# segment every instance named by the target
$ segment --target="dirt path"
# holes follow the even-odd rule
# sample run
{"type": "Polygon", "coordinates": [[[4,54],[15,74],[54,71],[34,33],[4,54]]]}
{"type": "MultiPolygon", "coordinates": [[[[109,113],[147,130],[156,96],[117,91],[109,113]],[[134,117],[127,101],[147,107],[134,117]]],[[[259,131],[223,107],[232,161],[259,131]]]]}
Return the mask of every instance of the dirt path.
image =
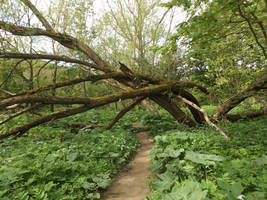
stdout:
{"type": "Polygon", "coordinates": [[[106,192],[105,191],[101,200],[142,200],[149,194],[150,190],[148,184],[148,178],[151,174],[151,171],[149,170],[150,160],[149,153],[152,148],[153,144],[153,140],[147,132],[140,132],[136,134],[139,139],[142,146],[138,150],[133,160],[129,164],[129,170],[121,173],[117,178],[117,180],[113,183],[111,187],[108,188],[106,192]]]}

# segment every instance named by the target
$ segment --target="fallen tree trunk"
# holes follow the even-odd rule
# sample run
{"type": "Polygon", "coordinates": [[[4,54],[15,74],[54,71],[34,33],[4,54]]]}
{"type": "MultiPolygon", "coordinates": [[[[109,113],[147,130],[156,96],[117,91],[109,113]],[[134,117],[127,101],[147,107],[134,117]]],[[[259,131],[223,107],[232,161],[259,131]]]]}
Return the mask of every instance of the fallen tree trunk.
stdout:
{"type": "Polygon", "coordinates": [[[193,127],[197,125],[195,121],[194,121],[188,116],[174,103],[170,101],[169,100],[168,96],[164,95],[156,95],[154,96],[150,96],[150,99],[154,101],[158,104],[163,108],[169,112],[175,119],[178,122],[190,126],[188,127],[193,127]]]}
{"type": "MultiPolygon", "coordinates": [[[[201,124],[201,123],[205,122],[205,120],[202,112],[201,112],[193,106],[192,106],[189,104],[187,104],[189,109],[191,112],[193,116],[197,123],[201,124]]],[[[181,90],[183,91],[179,94],[183,97],[191,102],[192,102],[198,106],[199,108],[200,106],[200,105],[197,99],[190,93],[184,90],[181,90]]]]}
{"type": "MultiPolygon", "coordinates": [[[[38,125],[45,123],[49,121],[58,119],[66,117],[92,109],[110,103],[121,100],[138,97],[139,96],[144,97],[148,97],[154,94],[160,93],[165,91],[171,88],[178,89],[179,87],[178,85],[174,85],[171,87],[167,84],[161,84],[161,85],[138,89],[132,91],[124,92],[120,92],[102,97],[94,98],[74,98],[47,96],[44,97],[40,96],[21,96],[3,100],[0,103],[0,108],[2,108],[15,103],[32,103],[55,104],[84,104],[84,106],[77,108],[45,116],[38,119],[25,125],[11,130],[7,132],[0,135],[0,138],[2,138],[19,133],[18,136],[23,134],[30,129],[38,125]]],[[[187,124],[189,126],[194,126],[197,124],[190,118],[173,103],[168,102],[168,97],[161,95],[157,96],[151,98],[156,101],[170,112],[175,118],[178,122],[187,124]]]]}
{"type": "Polygon", "coordinates": [[[116,71],[87,45],[81,41],[74,37],[65,33],[60,33],[55,30],[32,3],[28,0],[21,1],[28,7],[39,20],[45,28],[45,29],[20,26],[2,21],[0,21],[0,29],[4,30],[17,36],[44,36],[58,42],[63,46],[69,49],[82,53],[86,60],[90,59],[90,62],[71,58],[65,56],[38,54],[4,53],[1,52],[0,57],[10,59],[41,59],[61,61],[78,64],[95,70],[98,73],[104,73],[99,75],[92,75],[85,78],[76,79],[64,82],[52,84],[44,87],[22,92],[15,95],[9,95],[0,99],[0,109],[4,109],[8,106],[16,104],[30,103],[47,104],[61,104],[65,105],[82,104],[80,107],[48,115],[40,118],[20,127],[18,127],[0,135],[0,137],[6,137],[12,135],[20,136],[31,128],[49,121],[69,116],[95,108],[106,104],[125,99],[144,98],[149,98],[168,111],[178,122],[191,126],[195,126],[203,121],[198,111],[193,107],[189,107],[196,121],[196,122],[188,116],[177,106],[175,102],[170,101],[167,93],[178,93],[194,102],[198,104],[197,100],[190,93],[185,91],[185,88],[191,88],[196,87],[207,94],[206,89],[194,83],[187,81],[168,81],[134,73],[125,65],[121,63],[121,72],[116,71]],[[107,96],[91,98],[65,97],[41,96],[38,92],[76,84],[87,81],[95,81],[111,78],[116,81],[126,89],[124,92],[118,92],[107,96]]]}
{"type": "Polygon", "coordinates": [[[216,110],[213,116],[213,118],[217,120],[223,115],[227,114],[228,112],[239,104],[246,99],[253,96],[257,91],[267,89],[267,73],[263,75],[263,77],[255,82],[249,87],[238,93],[230,98],[221,106],[216,110]]]}
{"type": "Polygon", "coordinates": [[[87,122],[71,122],[73,123],[69,123],[65,125],[72,127],[73,128],[85,128],[83,127],[91,126],[93,128],[99,128],[102,126],[93,123],[87,122]]]}
{"type": "MultiPolygon", "coordinates": [[[[173,92],[175,93],[185,87],[186,83],[173,82],[175,83],[164,83],[157,85],[152,85],[148,87],[133,90],[124,92],[119,92],[109,95],[102,97],[87,98],[71,97],[66,97],[44,96],[39,96],[29,95],[17,96],[6,99],[0,100],[0,109],[4,108],[11,105],[25,103],[32,103],[55,104],[86,104],[94,107],[100,105],[98,104],[104,105],[122,99],[134,98],[140,96],[149,96],[157,93],[159,94],[165,91],[173,92]]],[[[161,104],[166,104],[167,106],[169,100],[167,96],[162,98],[164,96],[160,95],[159,96],[161,100],[161,104]]]]}
{"type": "Polygon", "coordinates": [[[249,112],[238,114],[229,114],[225,115],[226,119],[228,119],[228,120],[233,122],[237,121],[241,119],[246,119],[258,117],[263,115],[267,115],[267,108],[262,108],[258,110],[253,112],[249,112]]]}

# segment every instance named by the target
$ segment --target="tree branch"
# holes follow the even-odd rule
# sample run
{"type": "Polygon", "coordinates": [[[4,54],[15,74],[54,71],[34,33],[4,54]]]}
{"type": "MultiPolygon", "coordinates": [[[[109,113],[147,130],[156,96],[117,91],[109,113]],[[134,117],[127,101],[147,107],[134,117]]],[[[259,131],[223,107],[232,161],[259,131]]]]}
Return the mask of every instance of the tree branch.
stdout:
{"type": "Polygon", "coordinates": [[[254,118],[259,116],[266,115],[267,113],[267,108],[262,108],[258,110],[253,112],[249,112],[238,114],[229,114],[225,115],[226,119],[228,119],[228,120],[233,122],[242,119],[254,118]]]}
{"type": "MultiPolygon", "coordinates": [[[[138,89],[131,91],[122,92],[118,92],[113,94],[102,97],[83,98],[75,97],[65,97],[43,96],[38,96],[28,95],[13,97],[0,101],[0,109],[2,109],[8,106],[16,104],[27,103],[33,103],[54,104],[84,104],[89,106],[93,108],[99,106],[114,102],[115,101],[127,99],[136,97],[141,96],[148,96],[156,93],[160,93],[165,91],[169,89],[171,87],[167,84],[162,84],[160,85],[147,87],[147,88],[138,89]]],[[[173,88],[180,87],[174,85],[173,88]]]]}
{"type": "Polygon", "coordinates": [[[36,105],[29,107],[26,108],[22,110],[12,114],[13,115],[7,116],[9,117],[0,122],[0,126],[1,125],[18,116],[26,112],[31,111],[33,110],[41,107],[45,105],[42,104],[36,104],[36,105]]]}
{"type": "Polygon", "coordinates": [[[163,108],[169,112],[174,118],[178,123],[184,124],[190,127],[193,127],[197,125],[195,121],[193,120],[180,109],[175,103],[170,101],[167,95],[158,94],[148,97],[152,100],[158,104],[163,108]]]}
{"type": "Polygon", "coordinates": [[[246,20],[252,33],[252,35],[253,35],[256,42],[261,49],[263,53],[263,54],[267,60],[267,55],[265,51],[265,49],[261,44],[259,41],[257,36],[251,23],[249,19],[250,18],[248,18],[243,14],[241,9],[239,4],[238,7],[238,8],[240,16],[246,20]]]}
{"type": "Polygon", "coordinates": [[[8,91],[0,88],[0,92],[2,92],[10,96],[6,97],[1,97],[0,95],[0,100],[5,98],[9,98],[11,96],[15,96],[16,94],[8,91]]]}
{"type": "Polygon", "coordinates": [[[39,11],[30,1],[26,0],[19,0],[22,2],[28,7],[30,8],[36,17],[40,20],[42,24],[46,29],[48,31],[53,31],[53,28],[52,27],[48,22],[39,11]]]}
{"type": "Polygon", "coordinates": [[[204,115],[204,119],[205,119],[208,125],[221,134],[223,137],[228,138],[228,136],[218,127],[210,121],[208,115],[206,111],[195,104],[193,102],[189,101],[181,96],[179,95],[176,96],[185,103],[193,107],[199,111],[204,115]]]}
{"type": "Polygon", "coordinates": [[[0,134],[0,139],[3,138],[9,137],[9,136],[17,134],[17,136],[20,136],[26,132],[30,129],[41,124],[48,122],[52,120],[58,119],[66,117],[83,112],[84,112],[90,109],[90,108],[86,106],[82,106],[80,107],[53,114],[42,117],[27,124],[13,129],[4,133],[0,134]]]}
{"type": "Polygon", "coordinates": [[[132,109],[143,100],[145,99],[145,97],[141,97],[134,101],[129,105],[119,112],[117,116],[111,121],[110,122],[106,127],[107,130],[108,128],[108,130],[112,128],[119,119],[123,117],[126,113],[132,109]]]}
{"type": "MultiPolygon", "coordinates": [[[[170,91],[176,92],[181,90],[185,86],[179,83],[168,83],[170,84],[165,83],[158,85],[154,85],[144,88],[132,90],[131,91],[119,92],[109,95],[102,97],[89,98],[69,97],[64,97],[42,96],[37,96],[29,95],[26,91],[26,95],[16,96],[11,97],[7,99],[0,100],[0,110],[6,107],[14,104],[29,103],[33,103],[56,104],[86,104],[92,106],[102,105],[116,101],[141,96],[148,96],[156,93],[160,93],[166,91],[170,91]]],[[[73,82],[80,82],[85,78],[81,78],[78,80],[76,79],[72,81],[66,82],[55,84],[59,87],[60,84],[62,85],[73,84],[73,82]]],[[[102,80],[103,77],[111,77],[110,74],[105,74],[101,75],[98,75],[98,79],[100,76],[102,80]]],[[[29,92],[30,94],[35,93],[37,89],[29,92]]],[[[118,76],[119,72],[114,72],[115,76],[118,76]]],[[[53,88],[52,85],[48,87],[49,89],[53,88]]],[[[96,80],[95,76],[92,76],[94,80],[96,80]]],[[[46,86],[43,90],[47,89],[46,86]]]]}
{"type": "Polygon", "coordinates": [[[228,99],[224,104],[219,107],[218,107],[213,116],[216,120],[221,116],[227,113],[236,106],[243,101],[248,98],[254,95],[254,93],[260,90],[265,89],[266,89],[267,79],[267,73],[263,74],[263,77],[255,81],[252,85],[240,92],[228,99]]]}
{"type": "Polygon", "coordinates": [[[99,70],[103,71],[104,72],[111,72],[113,71],[111,67],[111,66],[102,60],[102,58],[98,55],[88,46],[77,39],[67,34],[65,34],[54,32],[49,31],[38,28],[30,28],[22,26],[18,26],[13,24],[5,23],[7,22],[0,21],[0,29],[7,31],[15,35],[24,36],[45,36],[50,38],[58,42],[62,45],[66,47],[74,50],[78,50],[85,54],[87,56],[93,61],[97,64],[99,70]]]}
{"type": "Polygon", "coordinates": [[[32,60],[39,59],[51,60],[67,62],[68,63],[73,63],[80,64],[86,66],[90,68],[93,68],[99,70],[97,65],[88,62],[75,59],[64,56],[51,55],[45,54],[29,54],[17,53],[1,52],[0,54],[0,58],[6,58],[11,59],[9,58],[22,59],[26,60],[28,59],[32,60]]]}
{"type": "MultiPolygon", "coordinates": [[[[109,73],[98,75],[92,75],[86,76],[88,77],[74,79],[70,81],[59,82],[54,84],[47,85],[47,86],[30,90],[28,90],[15,94],[14,93],[11,97],[21,96],[26,95],[31,95],[44,91],[49,90],[54,88],[55,89],[63,87],[81,83],[83,82],[90,81],[94,82],[105,79],[113,78],[122,79],[126,78],[124,74],[120,72],[111,72],[113,73],[109,73]]],[[[10,98],[10,96],[5,98],[6,99],[10,98]]],[[[2,99],[4,99],[3,97],[2,99]]]]}

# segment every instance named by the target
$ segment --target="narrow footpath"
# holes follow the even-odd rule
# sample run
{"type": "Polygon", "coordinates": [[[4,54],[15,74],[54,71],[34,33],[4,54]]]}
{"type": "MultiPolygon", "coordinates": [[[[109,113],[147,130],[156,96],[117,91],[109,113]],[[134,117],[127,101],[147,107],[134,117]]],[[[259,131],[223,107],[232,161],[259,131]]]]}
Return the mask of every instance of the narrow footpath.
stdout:
{"type": "Polygon", "coordinates": [[[118,176],[115,182],[105,191],[101,200],[142,200],[150,193],[150,189],[148,184],[149,178],[152,174],[149,168],[150,164],[150,159],[149,154],[152,148],[153,144],[153,139],[150,137],[148,132],[140,132],[136,134],[142,146],[138,150],[133,160],[129,164],[129,170],[122,172],[118,176]]]}

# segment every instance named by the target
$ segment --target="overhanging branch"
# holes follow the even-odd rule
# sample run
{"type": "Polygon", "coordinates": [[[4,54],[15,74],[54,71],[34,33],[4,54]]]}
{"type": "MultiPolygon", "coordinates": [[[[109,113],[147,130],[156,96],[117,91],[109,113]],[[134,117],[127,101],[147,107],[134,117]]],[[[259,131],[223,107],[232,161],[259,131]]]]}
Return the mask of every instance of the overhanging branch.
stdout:
{"type": "MultiPolygon", "coordinates": [[[[111,79],[113,78],[122,79],[126,78],[123,73],[119,72],[111,72],[113,73],[109,73],[98,75],[92,75],[86,76],[88,77],[74,79],[70,81],[59,82],[57,83],[48,85],[44,87],[24,91],[1,99],[7,99],[13,97],[21,96],[26,95],[31,95],[44,91],[49,90],[54,88],[55,89],[72,85],[78,84],[83,82],[90,81],[94,82],[105,79],[111,79]]],[[[1,100],[0,102],[1,104],[1,100]]]]}
{"type": "Polygon", "coordinates": [[[64,46],[71,49],[76,50],[78,50],[82,52],[92,60],[98,67],[98,69],[104,72],[111,72],[113,71],[111,67],[105,62],[101,59],[99,55],[98,55],[88,46],[77,39],[67,34],[58,33],[53,31],[49,31],[38,28],[31,28],[22,26],[18,26],[13,24],[7,23],[3,21],[0,21],[0,29],[7,31],[13,34],[13,35],[24,36],[45,36],[50,38],[58,42],[64,46]]]}
{"type": "Polygon", "coordinates": [[[73,63],[80,64],[86,66],[90,68],[97,69],[98,71],[98,66],[92,63],[67,57],[68,56],[62,56],[43,54],[30,54],[16,53],[4,52],[0,52],[0,58],[4,58],[11,59],[9,58],[20,59],[28,60],[29,59],[34,60],[38,59],[61,61],[69,63],[73,63]]]}

